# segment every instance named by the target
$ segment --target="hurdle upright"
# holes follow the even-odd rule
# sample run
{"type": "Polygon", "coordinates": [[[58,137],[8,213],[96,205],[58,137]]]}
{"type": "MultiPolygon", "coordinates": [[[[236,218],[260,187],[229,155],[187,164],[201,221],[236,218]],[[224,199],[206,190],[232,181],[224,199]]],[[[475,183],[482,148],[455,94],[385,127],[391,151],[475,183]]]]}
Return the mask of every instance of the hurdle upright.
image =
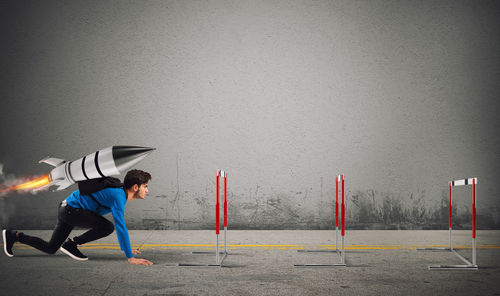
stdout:
{"type": "Polygon", "coordinates": [[[448,182],[449,192],[449,248],[417,248],[416,251],[449,251],[456,255],[460,259],[466,264],[464,265],[432,265],[428,266],[428,270],[435,269],[460,269],[477,270],[478,266],[476,263],[476,190],[477,178],[468,178],[464,179],[456,180],[448,182]],[[459,186],[464,186],[467,185],[472,185],[472,263],[453,249],[452,238],[452,187],[459,186]]]}
{"type": "MultiPolygon", "coordinates": [[[[227,179],[228,175],[226,171],[222,170],[217,170],[216,179],[216,194],[215,217],[216,244],[215,257],[215,264],[197,263],[179,263],[174,266],[197,267],[223,267],[222,263],[227,256],[228,255],[226,245],[227,247],[227,239],[226,235],[228,227],[227,220],[227,179]],[[219,182],[220,177],[224,178],[224,202],[223,200],[224,208],[224,251],[222,252],[219,251],[219,245],[220,223],[220,218],[219,187],[220,189],[219,182]],[[220,258],[220,254],[223,254],[222,258],[220,258]]],[[[214,254],[214,252],[208,251],[199,251],[190,253],[194,254],[214,254]]]]}
{"type": "Polygon", "coordinates": [[[335,208],[336,242],[336,246],[335,250],[296,250],[299,252],[330,252],[337,253],[340,259],[340,263],[332,264],[316,264],[312,263],[304,264],[294,264],[295,267],[346,267],[345,258],[345,200],[345,188],[344,184],[345,182],[344,175],[342,174],[335,177],[335,185],[336,193],[335,208]],[[338,239],[339,221],[338,212],[339,206],[338,199],[339,183],[341,183],[341,241],[341,249],[339,249],[338,244],[338,239]]]}

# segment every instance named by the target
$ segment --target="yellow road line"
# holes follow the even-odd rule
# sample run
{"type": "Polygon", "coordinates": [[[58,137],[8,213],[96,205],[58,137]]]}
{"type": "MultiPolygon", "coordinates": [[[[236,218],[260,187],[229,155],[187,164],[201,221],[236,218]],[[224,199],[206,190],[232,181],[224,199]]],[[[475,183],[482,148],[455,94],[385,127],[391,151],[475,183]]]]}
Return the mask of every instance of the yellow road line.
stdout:
{"type": "MultiPolygon", "coordinates": [[[[449,245],[399,245],[349,245],[345,246],[345,250],[405,250],[403,249],[412,250],[418,248],[445,247],[449,245]]],[[[141,250],[158,248],[163,249],[182,249],[187,248],[191,249],[196,248],[215,249],[215,244],[132,244],[132,249],[140,248],[141,250]]],[[[273,250],[290,250],[305,249],[306,246],[302,245],[262,244],[229,244],[226,246],[230,249],[241,248],[260,248],[273,250]]],[[[78,247],[82,249],[120,249],[119,244],[113,243],[101,243],[99,244],[95,243],[82,245],[78,247]]],[[[307,248],[329,249],[327,250],[335,249],[335,245],[308,245],[307,248]]],[[[500,249],[500,245],[478,245],[477,249],[500,249]]],[[[33,249],[32,247],[21,244],[17,244],[13,247],[21,249],[33,249]]],[[[471,249],[471,246],[463,245],[455,245],[454,249],[471,249]]],[[[220,247],[224,246],[222,243],[220,247]]]]}

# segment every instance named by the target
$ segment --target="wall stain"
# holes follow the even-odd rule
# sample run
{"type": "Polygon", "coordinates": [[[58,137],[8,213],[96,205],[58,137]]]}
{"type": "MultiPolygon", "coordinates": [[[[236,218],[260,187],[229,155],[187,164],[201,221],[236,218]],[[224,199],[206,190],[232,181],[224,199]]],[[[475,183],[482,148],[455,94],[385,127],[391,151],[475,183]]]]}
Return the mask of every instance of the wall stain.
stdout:
{"type": "MultiPolygon", "coordinates": [[[[325,192],[306,190],[299,194],[295,190],[287,193],[274,192],[268,193],[259,187],[255,187],[245,193],[228,192],[229,214],[229,229],[269,229],[273,230],[288,229],[335,229],[335,205],[330,196],[334,196],[333,190],[325,192]]],[[[448,199],[447,190],[441,191],[440,200],[431,199],[423,189],[404,194],[400,193],[382,192],[373,189],[346,191],[346,229],[448,229],[448,199]]],[[[214,193],[212,189],[206,188],[208,196],[189,193],[183,201],[185,208],[190,208],[191,213],[186,215],[181,221],[178,217],[158,222],[147,220],[142,224],[148,224],[151,228],[170,229],[192,229],[197,227],[203,229],[213,229],[214,221],[214,193]]],[[[470,205],[464,204],[459,209],[453,207],[453,229],[471,229],[471,212],[470,205]]],[[[487,229],[500,228],[500,209],[494,207],[488,212],[478,213],[478,228],[487,229]]],[[[221,204],[221,226],[223,216],[221,204]]]]}
{"type": "MultiPolygon", "coordinates": [[[[440,201],[431,201],[426,203],[426,194],[424,190],[413,192],[406,196],[399,194],[380,192],[373,190],[358,191],[353,192],[349,202],[352,202],[352,206],[348,208],[348,221],[347,226],[351,229],[448,229],[448,199],[447,190],[442,190],[440,201]]],[[[460,206],[460,212],[457,206],[452,207],[453,225],[453,229],[471,229],[472,221],[471,206],[466,204],[460,206]]],[[[478,227],[482,227],[486,229],[500,226],[498,222],[486,217],[491,215],[478,215],[478,227]]]]}
{"type": "MultiPolygon", "coordinates": [[[[335,229],[334,190],[322,190],[308,187],[300,193],[295,190],[280,192],[264,189],[259,185],[242,192],[228,192],[229,229],[268,229],[272,230],[291,229],[335,229]]],[[[438,198],[429,195],[425,190],[403,193],[383,192],[372,189],[346,191],[346,229],[448,229],[448,190],[438,191],[438,198]]],[[[179,177],[172,191],[158,194],[148,200],[148,205],[144,204],[140,215],[127,216],[127,227],[131,229],[162,230],[214,229],[215,221],[215,181],[207,184],[204,191],[200,192],[181,190],[179,177]]],[[[40,208],[31,206],[31,197],[17,197],[17,205],[24,208],[23,214],[19,213],[15,219],[4,219],[3,224],[7,227],[15,228],[52,229],[57,219],[54,213],[60,200],[53,198],[42,211],[43,216],[35,217],[26,213],[40,211],[40,208]]],[[[472,225],[470,200],[463,199],[453,207],[453,229],[470,230],[472,225]]],[[[478,209],[477,217],[478,229],[500,229],[500,207],[494,207],[478,209]]],[[[15,210],[6,208],[14,203],[4,203],[4,211],[15,212],[15,210]]],[[[221,226],[223,219],[223,204],[221,199],[221,226]]]]}
{"type": "MultiPolygon", "coordinates": [[[[180,221],[180,208],[179,203],[181,195],[180,192],[179,172],[179,154],[177,154],[176,159],[176,171],[177,175],[176,180],[177,184],[176,185],[177,190],[175,196],[175,197],[172,203],[172,211],[175,211],[177,216],[177,221],[180,221]]],[[[181,228],[181,223],[177,223],[178,230],[182,229],[181,228]]]]}

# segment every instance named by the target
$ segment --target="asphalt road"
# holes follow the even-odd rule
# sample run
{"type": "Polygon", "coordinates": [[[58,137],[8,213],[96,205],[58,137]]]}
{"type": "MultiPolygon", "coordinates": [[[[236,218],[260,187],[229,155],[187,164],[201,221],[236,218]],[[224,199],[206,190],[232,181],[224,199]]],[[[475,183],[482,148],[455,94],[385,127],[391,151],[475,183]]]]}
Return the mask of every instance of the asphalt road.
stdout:
{"type": "MultiPolygon", "coordinates": [[[[419,252],[414,248],[439,246],[446,247],[448,243],[448,231],[348,231],[345,240],[345,258],[347,267],[294,267],[294,264],[315,263],[338,263],[340,259],[336,253],[304,253],[296,251],[302,249],[335,249],[335,231],[227,231],[228,255],[223,262],[223,267],[180,267],[175,265],[179,263],[199,264],[215,264],[215,254],[191,254],[192,251],[215,251],[215,235],[214,231],[129,231],[133,247],[143,252],[136,257],[152,260],[153,266],[133,266],[129,265],[120,249],[115,235],[79,247],[90,259],[86,262],[76,261],[59,251],[54,255],[47,255],[21,244],[15,244],[14,257],[0,256],[0,269],[1,295],[343,295],[500,295],[500,231],[478,231],[477,270],[428,270],[428,264],[463,264],[459,258],[449,251],[435,252],[419,252]]],[[[454,247],[465,257],[471,260],[471,231],[453,231],[454,247]]],[[[48,240],[52,231],[22,230],[27,234],[36,235],[48,240]]],[[[223,243],[222,231],[219,242],[223,243]]]]}

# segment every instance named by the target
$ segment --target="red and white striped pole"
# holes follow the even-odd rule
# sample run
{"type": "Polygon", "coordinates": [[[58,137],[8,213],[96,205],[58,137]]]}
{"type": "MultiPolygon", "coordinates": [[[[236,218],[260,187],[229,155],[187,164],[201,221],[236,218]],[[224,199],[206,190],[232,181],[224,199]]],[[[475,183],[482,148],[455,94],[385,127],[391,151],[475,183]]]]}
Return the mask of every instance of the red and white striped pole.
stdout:
{"type": "Polygon", "coordinates": [[[216,264],[219,264],[219,244],[220,220],[220,214],[219,195],[219,184],[220,170],[217,171],[216,180],[216,239],[216,264]]]}
{"type": "Polygon", "coordinates": [[[338,175],[335,179],[335,194],[336,198],[335,205],[335,217],[336,235],[336,250],[338,253],[338,219],[338,187],[339,177],[338,175]]]}
{"type": "Polygon", "coordinates": [[[227,173],[224,172],[224,253],[227,253],[226,244],[227,246],[227,240],[226,236],[227,228],[227,205],[227,173]]]}
{"type": "Polygon", "coordinates": [[[345,242],[344,238],[345,234],[345,201],[344,182],[344,176],[342,173],[341,177],[342,185],[342,193],[341,212],[342,228],[341,232],[342,240],[342,262],[340,263],[344,264],[345,262],[345,251],[344,246],[345,242]]]}
{"type": "Polygon", "coordinates": [[[472,229],[473,249],[473,253],[472,264],[476,266],[476,191],[475,184],[476,186],[475,178],[473,178],[472,183],[472,225],[472,229]]]}
{"type": "Polygon", "coordinates": [[[449,244],[450,252],[452,249],[452,182],[449,182],[449,244]]]}

